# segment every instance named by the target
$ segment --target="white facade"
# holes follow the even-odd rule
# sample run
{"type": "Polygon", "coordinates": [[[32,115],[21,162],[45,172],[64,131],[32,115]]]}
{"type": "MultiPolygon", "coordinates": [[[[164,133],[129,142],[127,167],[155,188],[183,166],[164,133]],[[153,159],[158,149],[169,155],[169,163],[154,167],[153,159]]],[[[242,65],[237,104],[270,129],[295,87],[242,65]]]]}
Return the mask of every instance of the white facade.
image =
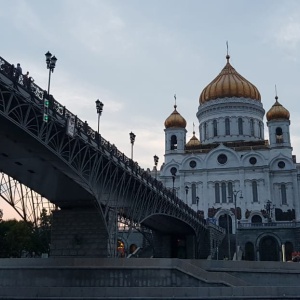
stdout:
{"type": "Polygon", "coordinates": [[[265,112],[259,96],[251,96],[245,87],[245,83],[251,87],[257,89],[242,77],[238,78],[237,88],[228,91],[228,80],[235,80],[239,74],[229,65],[229,55],[226,66],[218,77],[218,83],[212,83],[205,89],[207,100],[202,97],[196,113],[199,123],[199,141],[193,146],[186,143],[186,127],[172,119],[172,115],[166,120],[165,139],[165,161],[159,173],[159,179],[168,187],[176,192],[177,196],[187,203],[190,207],[202,214],[205,219],[209,218],[218,224],[220,216],[226,214],[231,216],[233,234],[237,222],[244,223],[287,222],[300,220],[299,188],[300,166],[296,164],[296,159],[292,154],[289,114],[276,100],[276,112],[271,108],[269,112],[267,125],[269,132],[268,141],[264,136],[264,124],[263,119],[265,112]],[[245,94],[237,96],[235,91],[239,88],[246,90],[245,94]],[[172,177],[171,168],[176,168],[176,174],[172,177]],[[227,90],[223,97],[222,90],[227,90]]]}

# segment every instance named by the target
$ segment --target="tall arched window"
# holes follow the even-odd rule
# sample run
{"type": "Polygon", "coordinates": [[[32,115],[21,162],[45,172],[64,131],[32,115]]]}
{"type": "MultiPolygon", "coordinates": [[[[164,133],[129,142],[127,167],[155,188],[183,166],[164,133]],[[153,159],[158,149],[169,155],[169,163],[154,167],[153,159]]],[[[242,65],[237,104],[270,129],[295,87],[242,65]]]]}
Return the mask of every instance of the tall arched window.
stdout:
{"type": "Polygon", "coordinates": [[[258,202],[258,194],[257,187],[257,183],[256,181],[252,181],[252,190],[253,202],[258,202]]]}
{"type": "Polygon", "coordinates": [[[232,182],[229,182],[228,185],[228,190],[229,202],[232,203],[233,201],[233,186],[232,182]]]}
{"type": "Polygon", "coordinates": [[[250,135],[253,136],[254,136],[254,120],[252,119],[250,119],[250,135]]]}
{"type": "Polygon", "coordinates": [[[276,143],[283,143],[283,134],[282,129],[281,127],[277,127],[276,130],[276,143]]]}
{"type": "Polygon", "coordinates": [[[238,118],[238,127],[239,135],[243,135],[243,122],[242,118],[238,118]]]}
{"type": "Polygon", "coordinates": [[[191,186],[192,200],[192,204],[197,204],[196,197],[196,184],[193,183],[191,186]]]}
{"type": "Polygon", "coordinates": [[[215,183],[215,201],[216,203],[220,203],[220,190],[219,183],[215,183]]]}
{"type": "Polygon", "coordinates": [[[226,135],[230,135],[230,122],[229,118],[226,118],[225,121],[225,133],[226,135]]]}
{"type": "Polygon", "coordinates": [[[177,150],[177,139],[176,135],[172,135],[171,138],[171,150],[177,150]]]}
{"type": "Polygon", "coordinates": [[[214,136],[217,136],[217,130],[218,132],[217,127],[217,120],[213,120],[213,130],[214,136]]]}
{"type": "Polygon", "coordinates": [[[227,202],[226,191],[226,184],[224,181],[221,185],[222,195],[222,203],[226,203],[227,202]]]}
{"type": "Polygon", "coordinates": [[[262,124],[263,123],[259,122],[259,138],[262,138],[262,124]]]}
{"type": "Polygon", "coordinates": [[[281,184],[281,200],[283,205],[286,205],[287,203],[286,187],[286,186],[285,184],[281,184]]]}
{"type": "Polygon", "coordinates": [[[205,141],[208,137],[207,130],[207,124],[205,121],[204,126],[204,139],[205,141]]]}

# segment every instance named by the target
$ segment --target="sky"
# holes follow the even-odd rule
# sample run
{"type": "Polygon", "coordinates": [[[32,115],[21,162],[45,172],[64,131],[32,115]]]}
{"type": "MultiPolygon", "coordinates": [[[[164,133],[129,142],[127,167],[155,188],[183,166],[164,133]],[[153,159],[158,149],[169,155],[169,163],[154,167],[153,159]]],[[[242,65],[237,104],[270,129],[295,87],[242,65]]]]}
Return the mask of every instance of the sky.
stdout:
{"type": "MultiPolygon", "coordinates": [[[[211,0],[207,1],[201,0],[53,0],[0,0],[0,12],[1,38],[0,56],[12,64],[20,63],[24,74],[28,71],[38,85],[47,90],[48,76],[44,54],[49,51],[58,58],[56,67],[51,77],[50,93],[62,104],[97,131],[97,115],[95,102],[98,98],[105,104],[100,120],[100,132],[104,138],[114,144],[130,158],[131,152],[129,133],[133,131],[136,135],[132,156],[144,169],[153,168],[155,154],[159,157],[158,168],[164,162],[164,121],[173,111],[175,93],[177,98],[177,109],[187,122],[187,141],[192,137],[193,123],[198,137],[198,121],[196,117],[201,92],[219,73],[226,63],[227,41],[229,46],[230,62],[237,71],[257,87],[261,94],[263,106],[267,113],[275,101],[275,84],[280,103],[291,112],[291,125],[290,129],[293,152],[300,159],[300,93],[299,89],[300,71],[300,1],[258,0],[211,0]]],[[[4,217],[10,215],[9,209],[0,199],[0,205],[4,211],[4,217]]],[[[268,139],[268,131],[265,123],[265,138],[268,139]]]]}

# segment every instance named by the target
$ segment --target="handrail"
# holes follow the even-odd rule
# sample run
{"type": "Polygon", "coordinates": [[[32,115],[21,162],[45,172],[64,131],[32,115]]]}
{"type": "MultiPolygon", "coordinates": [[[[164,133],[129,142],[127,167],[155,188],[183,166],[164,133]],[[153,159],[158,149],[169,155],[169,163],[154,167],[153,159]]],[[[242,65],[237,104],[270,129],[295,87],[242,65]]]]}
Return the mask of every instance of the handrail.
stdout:
{"type": "MultiPolygon", "coordinates": [[[[10,64],[0,56],[0,73],[1,73],[13,81],[16,87],[19,85],[33,97],[37,98],[41,103],[41,109],[43,106],[46,98],[49,102],[49,113],[53,118],[57,114],[67,122],[70,120],[74,123],[75,133],[80,137],[80,133],[84,133],[87,135],[89,143],[94,146],[90,141],[94,141],[98,147],[103,149],[110,153],[111,156],[115,158],[118,162],[122,162],[133,174],[137,175],[146,180],[147,185],[157,189],[169,201],[173,204],[189,214],[194,221],[199,222],[205,227],[206,227],[205,223],[194,210],[187,205],[170,190],[166,188],[163,184],[138,165],[138,163],[129,158],[123,153],[119,151],[115,145],[110,144],[110,142],[105,140],[100,134],[87,125],[89,124],[81,120],[64,106],[54,99],[53,95],[48,95],[47,91],[35,84],[33,79],[17,72],[15,66],[10,64]]],[[[55,119],[58,120],[57,116],[55,119]]]]}
{"type": "Polygon", "coordinates": [[[249,223],[239,223],[238,225],[238,229],[249,229],[265,227],[269,227],[274,228],[274,227],[279,228],[283,228],[300,227],[300,222],[292,221],[275,221],[277,222],[273,222],[249,223]]]}

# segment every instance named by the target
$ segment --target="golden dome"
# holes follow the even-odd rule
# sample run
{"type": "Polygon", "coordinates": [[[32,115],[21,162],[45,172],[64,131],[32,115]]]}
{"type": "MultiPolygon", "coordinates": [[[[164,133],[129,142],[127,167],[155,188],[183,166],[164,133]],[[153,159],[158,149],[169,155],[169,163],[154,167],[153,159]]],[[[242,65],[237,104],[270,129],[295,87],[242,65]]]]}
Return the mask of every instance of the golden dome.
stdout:
{"type": "Polygon", "coordinates": [[[288,110],[281,105],[278,101],[278,97],[276,95],[275,100],[276,100],[275,103],[267,113],[266,115],[267,121],[269,121],[277,119],[285,119],[289,120],[290,116],[290,114],[288,110]]]}
{"type": "Polygon", "coordinates": [[[244,98],[248,98],[260,101],[261,97],[259,92],[257,88],[251,83],[243,77],[233,68],[229,62],[230,56],[228,55],[226,56],[227,62],[225,66],[217,77],[208,85],[204,89],[201,94],[199,99],[199,103],[202,104],[208,101],[213,100],[218,98],[233,97],[244,98]]]}
{"type": "Polygon", "coordinates": [[[174,127],[185,128],[187,123],[186,124],[186,120],[176,111],[177,105],[174,105],[174,110],[172,114],[166,119],[164,124],[165,126],[165,128],[170,128],[174,127]]]}
{"type": "Polygon", "coordinates": [[[200,145],[201,144],[197,137],[195,135],[195,131],[193,131],[193,135],[192,137],[186,145],[186,148],[193,148],[200,145]]]}

